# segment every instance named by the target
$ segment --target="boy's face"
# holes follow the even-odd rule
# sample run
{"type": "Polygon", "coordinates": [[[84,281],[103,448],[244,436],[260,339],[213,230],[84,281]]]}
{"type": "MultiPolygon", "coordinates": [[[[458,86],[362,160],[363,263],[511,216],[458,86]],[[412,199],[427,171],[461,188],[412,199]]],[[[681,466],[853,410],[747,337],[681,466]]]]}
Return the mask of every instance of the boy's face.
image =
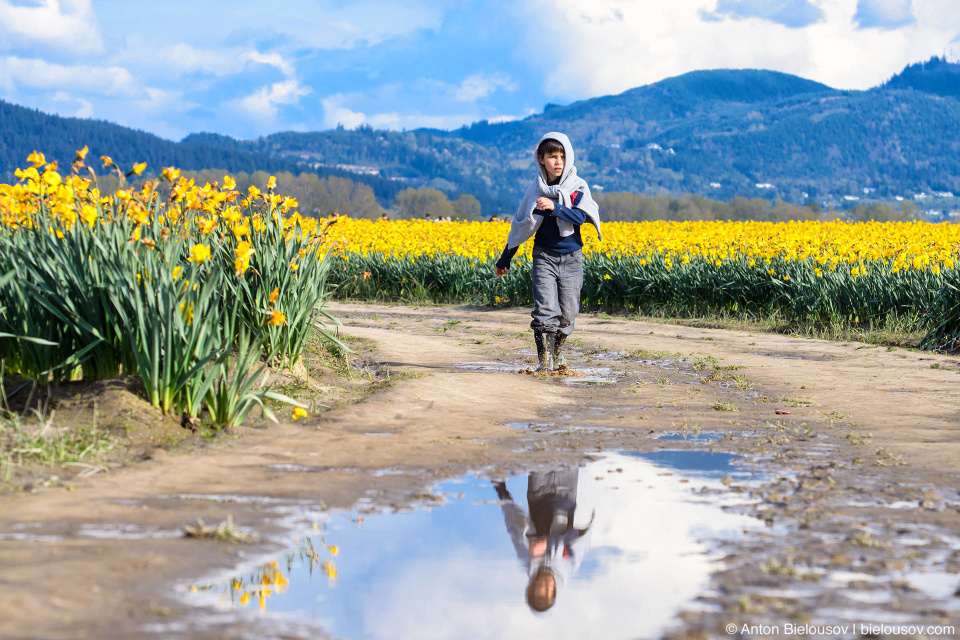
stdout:
{"type": "Polygon", "coordinates": [[[565,154],[561,151],[556,151],[539,156],[539,161],[544,168],[547,175],[550,180],[557,179],[562,175],[565,163],[565,154]]]}

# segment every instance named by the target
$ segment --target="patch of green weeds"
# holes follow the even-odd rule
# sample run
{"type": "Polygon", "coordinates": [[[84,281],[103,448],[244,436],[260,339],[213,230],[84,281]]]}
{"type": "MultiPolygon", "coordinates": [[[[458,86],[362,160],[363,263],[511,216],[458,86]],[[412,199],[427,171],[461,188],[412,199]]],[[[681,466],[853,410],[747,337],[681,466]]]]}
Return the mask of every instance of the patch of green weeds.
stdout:
{"type": "Polygon", "coordinates": [[[845,437],[847,438],[849,444],[856,446],[869,445],[872,441],[872,434],[863,435],[859,435],[851,433],[847,433],[845,437]]]}
{"type": "Polygon", "coordinates": [[[436,328],[437,333],[441,333],[446,332],[462,324],[462,320],[448,320],[441,326],[436,328]]]}
{"type": "Polygon", "coordinates": [[[780,403],[785,403],[794,408],[801,407],[813,407],[818,406],[815,401],[811,398],[800,396],[794,398],[786,396],[779,396],[773,401],[780,403]]]}
{"type": "Polygon", "coordinates": [[[628,353],[629,357],[639,360],[663,360],[672,359],[676,360],[682,358],[681,354],[676,352],[660,351],[654,351],[643,349],[638,349],[628,353]]]}
{"type": "Polygon", "coordinates": [[[712,407],[715,411],[734,412],[740,411],[735,406],[728,402],[724,402],[718,401],[712,407]]]}
{"type": "Polygon", "coordinates": [[[239,530],[234,526],[231,515],[228,515],[226,520],[215,527],[208,526],[202,519],[198,519],[195,524],[183,526],[184,537],[199,539],[209,539],[233,544],[238,543],[247,543],[255,541],[257,537],[255,534],[243,532],[239,530]]]}
{"type": "MultiPolygon", "coordinates": [[[[94,405],[92,428],[71,428],[54,426],[55,411],[49,409],[50,397],[43,401],[37,400],[37,405],[21,413],[13,411],[6,402],[6,392],[0,377],[0,399],[4,404],[0,411],[0,476],[6,484],[12,478],[13,467],[25,464],[40,464],[50,467],[73,467],[82,469],[81,475],[91,475],[105,469],[102,460],[117,444],[117,440],[104,431],[97,428],[96,409],[94,405]]],[[[32,404],[33,390],[27,404],[32,404]]]]}
{"type": "Polygon", "coordinates": [[[846,539],[855,546],[870,548],[881,548],[887,545],[873,537],[869,532],[863,531],[857,531],[846,539]]]}

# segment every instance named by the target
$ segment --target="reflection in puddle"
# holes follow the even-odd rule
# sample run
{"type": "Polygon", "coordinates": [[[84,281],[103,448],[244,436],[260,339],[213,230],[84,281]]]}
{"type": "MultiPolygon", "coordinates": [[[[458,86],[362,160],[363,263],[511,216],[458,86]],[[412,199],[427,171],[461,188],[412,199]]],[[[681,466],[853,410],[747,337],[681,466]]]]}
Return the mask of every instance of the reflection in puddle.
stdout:
{"type": "Polygon", "coordinates": [[[668,450],[641,454],[626,454],[624,455],[641,457],[662,467],[667,467],[678,472],[687,478],[701,480],[721,480],[727,477],[742,480],[755,479],[755,474],[737,467],[734,463],[739,457],[731,454],[700,451],[672,451],[668,450]]]}
{"type": "Polygon", "coordinates": [[[578,469],[541,472],[497,482],[471,477],[444,483],[434,490],[446,500],[411,512],[373,514],[356,520],[344,515],[333,517],[283,559],[226,582],[198,588],[199,598],[235,611],[235,615],[251,615],[260,610],[278,618],[315,624],[337,638],[498,639],[539,637],[628,638],[657,635],[675,622],[676,613],[707,588],[712,566],[703,539],[726,539],[763,526],[757,520],[725,511],[717,501],[694,500],[692,490],[703,485],[719,489],[719,477],[738,474],[732,456],[699,452],[663,452],[654,454],[613,454],[578,469]],[[698,480],[696,487],[681,482],[681,474],[664,473],[668,469],[698,480]]]}

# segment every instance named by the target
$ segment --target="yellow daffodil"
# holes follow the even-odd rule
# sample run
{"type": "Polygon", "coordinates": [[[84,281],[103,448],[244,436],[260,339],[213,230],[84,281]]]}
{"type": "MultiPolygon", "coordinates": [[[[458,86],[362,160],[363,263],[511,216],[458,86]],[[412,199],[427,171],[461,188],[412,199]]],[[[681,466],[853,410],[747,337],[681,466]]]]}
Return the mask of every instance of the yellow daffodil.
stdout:
{"type": "Polygon", "coordinates": [[[210,250],[206,245],[197,243],[191,248],[188,261],[199,264],[209,260],[212,254],[210,250]]]}
{"type": "Polygon", "coordinates": [[[38,152],[35,150],[27,157],[27,161],[31,163],[32,167],[35,169],[47,164],[44,154],[38,152]]]}

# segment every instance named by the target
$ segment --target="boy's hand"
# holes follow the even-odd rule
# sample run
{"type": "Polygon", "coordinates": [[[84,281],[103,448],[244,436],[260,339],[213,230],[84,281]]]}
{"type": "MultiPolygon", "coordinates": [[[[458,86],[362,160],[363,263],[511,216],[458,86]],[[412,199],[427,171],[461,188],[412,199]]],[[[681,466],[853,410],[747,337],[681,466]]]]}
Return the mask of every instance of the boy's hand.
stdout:
{"type": "Polygon", "coordinates": [[[536,208],[542,210],[549,211],[553,211],[555,207],[554,202],[548,198],[544,197],[539,197],[536,202],[536,208]]]}
{"type": "Polygon", "coordinates": [[[496,277],[501,277],[506,274],[509,270],[509,268],[505,268],[495,267],[494,272],[496,277]]]}

